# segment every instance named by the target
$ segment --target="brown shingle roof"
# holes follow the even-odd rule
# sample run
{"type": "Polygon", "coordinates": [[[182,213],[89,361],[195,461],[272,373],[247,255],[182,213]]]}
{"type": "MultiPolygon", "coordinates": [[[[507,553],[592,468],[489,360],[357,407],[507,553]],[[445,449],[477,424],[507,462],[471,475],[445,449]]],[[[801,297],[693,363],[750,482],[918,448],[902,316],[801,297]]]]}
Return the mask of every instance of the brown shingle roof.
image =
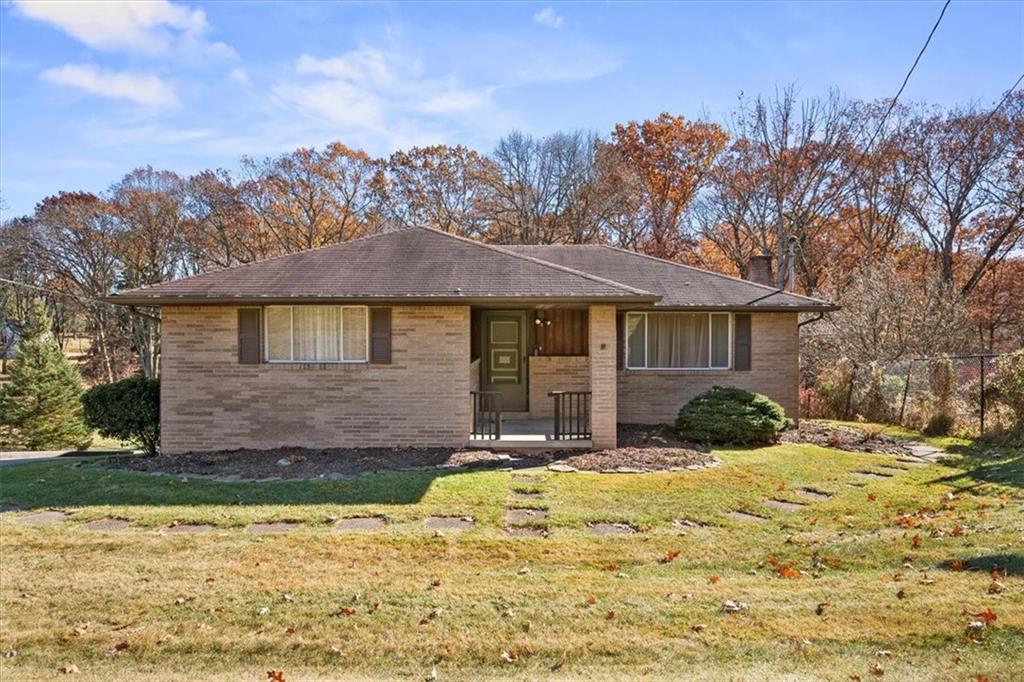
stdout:
{"type": "Polygon", "coordinates": [[[703,308],[822,311],[836,309],[833,305],[825,301],[786,292],[774,288],[729,276],[604,245],[528,245],[501,247],[509,252],[531,256],[658,294],[662,297],[655,307],[684,308],[703,308]]]}
{"type": "Polygon", "coordinates": [[[306,301],[400,302],[405,301],[456,302],[538,299],[553,302],[563,301],[654,302],[657,295],[589,273],[575,271],[564,266],[430,229],[412,228],[387,233],[141,288],[120,292],[108,298],[110,302],[139,305],[306,301]]]}

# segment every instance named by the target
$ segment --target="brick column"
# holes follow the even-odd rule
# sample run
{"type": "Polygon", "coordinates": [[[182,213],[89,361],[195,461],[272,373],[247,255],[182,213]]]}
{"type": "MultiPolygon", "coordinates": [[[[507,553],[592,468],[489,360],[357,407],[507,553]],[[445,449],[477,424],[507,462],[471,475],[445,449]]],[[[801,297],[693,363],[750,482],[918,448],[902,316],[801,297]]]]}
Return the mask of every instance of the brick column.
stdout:
{"type": "Polygon", "coordinates": [[[589,335],[591,410],[591,425],[593,444],[595,448],[616,448],[617,438],[616,427],[617,423],[616,324],[616,307],[612,305],[590,305],[589,310],[589,335]]]}

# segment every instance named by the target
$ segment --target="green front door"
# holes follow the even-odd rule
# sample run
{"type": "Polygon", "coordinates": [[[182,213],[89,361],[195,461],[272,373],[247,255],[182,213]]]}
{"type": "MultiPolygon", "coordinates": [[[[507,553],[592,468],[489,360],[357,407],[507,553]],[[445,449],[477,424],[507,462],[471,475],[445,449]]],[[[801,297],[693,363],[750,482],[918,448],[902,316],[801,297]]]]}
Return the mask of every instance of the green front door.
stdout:
{"type": "Polygon", "coordinates": [[[525,350],[526,312],[498,312],[484,311],[483,316],[483,349],[481,386],[483,390],[501,393],[501,410],[506,411],[523,411],[527,409],[526,361],[525,350]]]}

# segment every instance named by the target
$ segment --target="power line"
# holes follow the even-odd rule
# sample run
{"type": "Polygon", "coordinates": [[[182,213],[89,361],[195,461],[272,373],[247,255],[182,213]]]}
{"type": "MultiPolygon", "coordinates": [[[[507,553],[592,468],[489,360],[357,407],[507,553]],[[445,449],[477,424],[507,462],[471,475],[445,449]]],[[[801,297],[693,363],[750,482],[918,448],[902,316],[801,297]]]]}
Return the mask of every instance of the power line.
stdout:
{"type": "MultiPolygon", "coordinates": [[[[0,283],[8,284],[42,292],[48,295],[64,297],[73,300],[82,305],[99,304],[110,306],[116,308],[123,308],[123,306],[99,299],[87,296],[85,297],[75,295],[50,289],[36,285],[0,277],[0,283]]],[[[137,316],[159,322],[160,318],[137,311],[134,306],[128,306],[127,308],[130,313],[137,316]]]]}

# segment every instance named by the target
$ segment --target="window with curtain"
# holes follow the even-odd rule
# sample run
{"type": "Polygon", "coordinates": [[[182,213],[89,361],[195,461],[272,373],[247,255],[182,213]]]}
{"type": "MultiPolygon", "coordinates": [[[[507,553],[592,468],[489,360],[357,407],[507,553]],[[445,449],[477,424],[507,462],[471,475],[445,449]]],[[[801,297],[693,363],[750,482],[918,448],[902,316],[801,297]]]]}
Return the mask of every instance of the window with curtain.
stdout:
{"type": "Polygon", "coordinates": [[[368,311],[364,306],[296,305],[292,306],[268,306],[265,310],[266,359],[270,362],[366,362],[368,353],[368,311]]]}
{"type": "Polygon", "coordinates": [[[726,369],[730,368],[731,326],[731,315],[727,313],[707,313],[656,312],[652,313],[628,313],[626,317],[626,349],[627,367],[633,369],[726,369]]]}

